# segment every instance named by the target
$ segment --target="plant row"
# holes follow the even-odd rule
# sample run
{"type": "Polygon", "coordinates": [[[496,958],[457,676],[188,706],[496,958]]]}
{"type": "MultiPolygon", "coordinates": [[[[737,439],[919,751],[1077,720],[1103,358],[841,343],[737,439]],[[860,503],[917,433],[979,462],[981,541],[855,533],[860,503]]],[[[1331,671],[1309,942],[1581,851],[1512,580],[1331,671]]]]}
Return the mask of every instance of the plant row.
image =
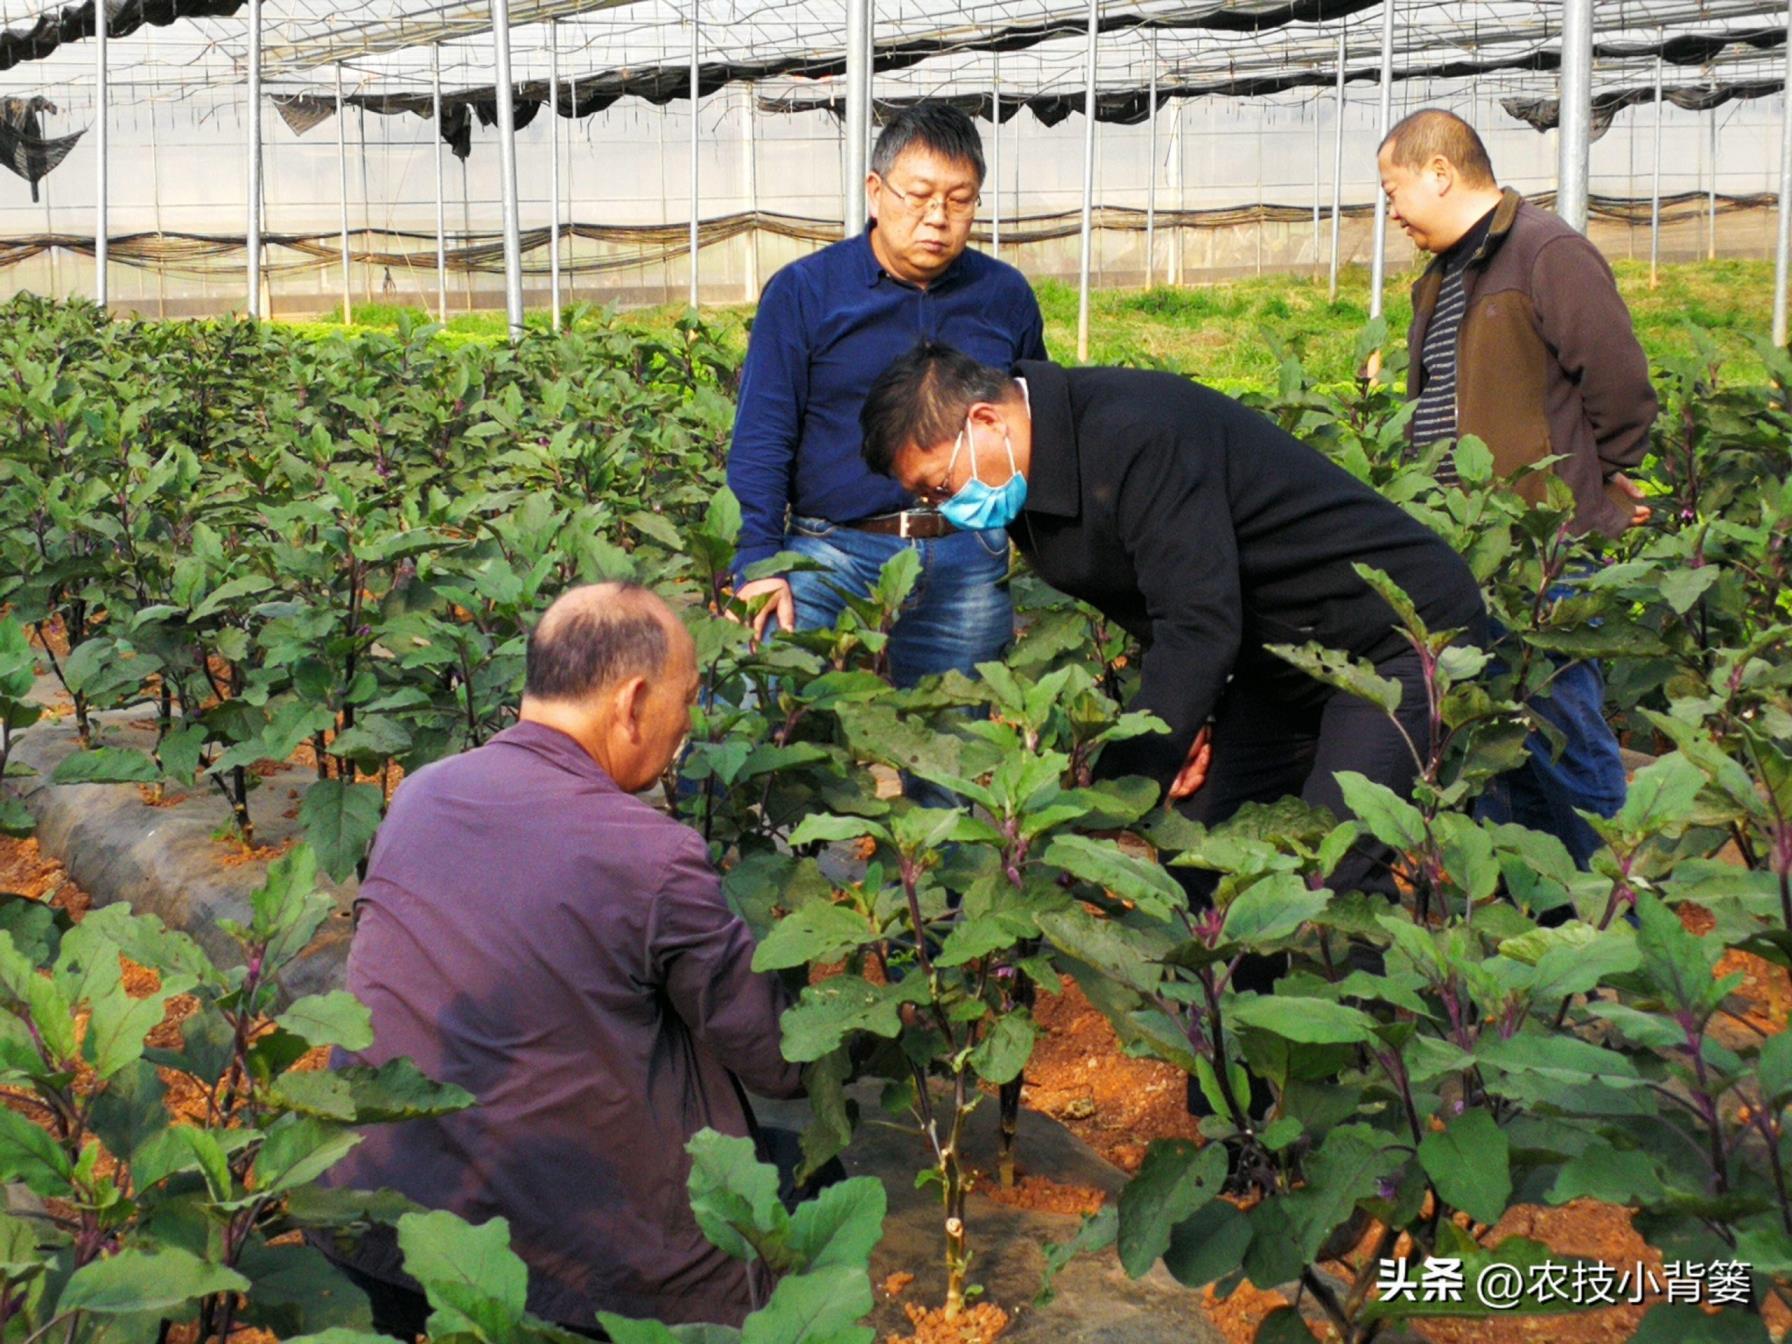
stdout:
{"type": "MultiPolygon", "coordinates": [[[[903,555],[828,628],[752,645],[726,586],[738,511],[720,484],[733,372],[697,323],[652,341],[585,313],[565,336],[502,349],[441,348],[423,327],[318,342],[255,327],[98,324],[91,310],[17,303],[0,329],[0,593],[19,629],[0,652],[0,712],[10,734],[26,727],[33,656],[62,681],[83,743],[57,777],[220,790],[248,839],[256,822],[255,766],[296,757],[316,772],[299,813],[324,869],[344,877],[362,860],[394,774],[485,740],[514,710],[526,624],[553,592],[582,579],[638,577],[678,600],[697,640],[704,683],[690,748],[664,800],[708,837],[732,899],[762,936],[756,963],[806,984],[782,1023],[785,1056],[806,1065],[815,1120],[803,1143],[811,1169],[846,1148],[866,1106],[916,1132],[918,1164],[938,1195],[949,1312],[977,1294],[964,1126],[976,1107],[998,1105],[1006,1134],[1036,1036],[1032,1002],[1071,975],[1132,1051],[1182,1068],[1209,1102],[1203,1144],[1159,1140],[1118,1202],[1049,1260],[1112,1242],[1130,1274],[1162,1262],[1189,1286],[1300,1283],[1351,1344],[1406,1316],[1491,1313],[1497,1304],[1376,1297],[1375,1262],[1392,1254],[1531,1269],[1570,1258],[1489,1231],[1509,1206],[1593,1197],[1636,1209],[1636,1228],[1674,1264],[1747,1263],[1746,1290],[1709,1316],[1685,1301],[1652,1305],[1640,1337],[1764,1338],[1767,1300],[1792,1292],[1792,1211],[1783,1110],[1792,1099],[1792,1047],[1738,1001],[1734,954],[1792,962],[1792,709],[1787,690],[1788,407],[1780,390],[1724,388],[1702,357],[1658,371],[1666,405],[1646,475],[1655,519],[1599,550],[1569,536],[1566,490],[1531,508],[1491,478],[1491,455],[1474,440],[1451,447],[1461,486],[1436,485],[1438,453],[1407,461],[1402,403],[1384,380],[1323,392],[1288,351],[1259,408],[1415,513],[1464,553],[1505,633],[1492,651],[1424,627],[1401,593],[1370,571],[1425,668],[1437,744],[1416,744],[1410,792],[1347,778],[1350,819],[1284,801],[1205,829],[1163,809],[1148,781],[1096,781],[1103,745],[1159,726],[1124,709],[1138,657],[1122,633],[1017,572],[1023,632],[1005,660],[899,692],[888,685],[886,645],[917,575],[903,555]],[[1552,679],[1576,658],[1602,659],[1625,740],[1651,756],[1621,813],[1593,821],[1607,847],[1581,872],[1554,837],[1476,816],[1486,783],[1519,762],[1552,679]],[[1328,885],[1341,855],[1366,834],[1393,851],[1401,902],[1328,885]],[[929,810],[877,787],[887,770],[943,785],[963,806],[929,810]],[[1176,867],[1220,874],[1214,910],[1190,910],[1176,867]],[[114,708],[154,720],[154,748],[115,727],[114,708]],[[1240,989],[1240,967],[1272,958],[1273,989],[1240,989]],[[1365,1240],[1372,1254],[1342,1280],[1334,1262],[1365,1240]]],[[[1322,680],[1389,710],[1397,688],[1342,654],[1309,646],[1279,652],[1322,680]]],[[[743,1252],[801,1266],[763,1235],[743,1252]]],[[[1781,388],[1792,383],[1784,353],[1762,350],[1781,388]]],[[[862,1340],[850,1321],[804,1338],[862,1340]]]]}

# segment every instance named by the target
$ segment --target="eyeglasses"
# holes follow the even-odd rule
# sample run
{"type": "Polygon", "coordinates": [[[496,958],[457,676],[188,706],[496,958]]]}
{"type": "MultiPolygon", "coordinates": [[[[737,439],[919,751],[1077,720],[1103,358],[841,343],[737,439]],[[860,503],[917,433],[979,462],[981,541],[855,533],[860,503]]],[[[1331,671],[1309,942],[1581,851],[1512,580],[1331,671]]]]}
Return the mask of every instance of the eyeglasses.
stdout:
{"type": "MultiPolygon", "coordinates": [[[[965,430],[961,430],[959,436],[955,437],[952,453],[944,467],[937,483],[916,486],[912,492],[923,505],[930,508],[936,508],[955,494],[950,481],[959,451],[964,442],[965,430]]],[[[973,474],[975,474],[975,444],[973,439],[970,445],[973,457],[973,474]]]]}
{"type": "Polygon", "coordinates": [[[980,195],[967,198],[944,196],[921,197],[917,194],[905,193],[880,177],[884,190],[894,197],[908,216],[917,219],[925,218],[936,205],[947,218],[957,221],[971,219],[980,204],[980,195]]]}

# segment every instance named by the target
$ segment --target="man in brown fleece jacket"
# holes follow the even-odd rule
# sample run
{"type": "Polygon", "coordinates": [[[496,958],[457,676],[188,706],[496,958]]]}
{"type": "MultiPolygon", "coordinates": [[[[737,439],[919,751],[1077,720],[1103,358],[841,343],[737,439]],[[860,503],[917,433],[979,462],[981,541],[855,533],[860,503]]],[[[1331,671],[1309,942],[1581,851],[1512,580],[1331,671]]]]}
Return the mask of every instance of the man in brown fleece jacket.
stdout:
{"type": "MultiPolygon", "coordinates": [[[[1609,266],[1594,246],[1566,222],[1498,186],[1486,150],[1472,127],[1449,112],[1426,108],[1399,121],[1379,148],[1378,163],[1392,218],[1433,260],[1412,290],[1414,316],[1409,335],[1408,395],[1416,404],[1408,433],[1415,448],[1473,434],[1489,445],[1499,477],[1554,455],[1554,472],[1574,491],[1576,531],[1613,537],[1650,517],[1637,487],[1623,474],[1646,455],[1658,407],[1647,364],[1609,266]]],[[[1531,737],[1531,760],[1491,788],[1483,814],[1555,833],[1583,866],[1600,842],[1574,809],[1581,806],[1611,816],[1625,799],[1625,777],[1615,739],[1603,716],[1603,682],[1596,662],[1562,663],[1536,710],[1563,731],[1567,743],[1556,760],[1541,735],[1531,737]]],[[[1536,503],[1544,496],[1544,479],[1534,473],[1517,484],[1520,494],[1536,503]]],[[[1448,483],[1455,473],[1447,456],[1439,472],[1448,483]]]]}

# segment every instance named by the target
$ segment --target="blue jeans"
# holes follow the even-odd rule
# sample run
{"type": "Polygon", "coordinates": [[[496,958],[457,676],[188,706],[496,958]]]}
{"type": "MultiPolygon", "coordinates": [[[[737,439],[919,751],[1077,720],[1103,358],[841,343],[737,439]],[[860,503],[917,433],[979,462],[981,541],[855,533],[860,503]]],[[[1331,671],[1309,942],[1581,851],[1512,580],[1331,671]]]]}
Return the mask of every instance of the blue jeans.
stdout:
{"type": "MultiPolygon", "coordinates": [[[[898,687],[912,687],[925,677],[955,670],[973,676],[976,663],[998,659],[1012,641],[1014,621],[1011,598],[1004,582],[1008,569],[1009,541],[1005,529],[959,532],[935,539],[909,539],[862,531],[815,517],[793,515],[783,548],[825,565],[826,569],[789,574],[798,629],[830,628],[846,606],[842,588],[855,595],[867,594],[877,583],[882,566],[903,548],[916,548],[922,561],[918,577],[892,628],[888,647],[891,678],[898,687]]],[[[963,805],[963,800],[943,787],[904,775],[904,793],[920,806],[947,809],[963,805]]]]}
{"type": "Polygon", "coordinates": [[[999,658],[1013,638],[1013,609],[1004,581],[1008,568],[1008,536],[1004,529],[953,533],[937,539],[908,539],[861,531],[814,517],[793,516],[783,548],[825,565],[826,569],[789,574],[799,630],[831,627],[846,604],[841,588],[857,596],[874,588],[884,563],[906,547],[920,552],[920,573],[891,633],[889,648],[891,677],[898,687],[910,687],[926,677],[956,670],[971,676],[976,663],[999,658]]]}
{"type": "MultiPolygon", "coordinates": [[[[1604,714],[1604,679],[1598,662],[1551,658],[1557,670],[1544,695],[1530,702],[1531,709],[1563,733],[1564,741],[1560,757],[1554,759],[1550,741],[1535,731],[1525,741],[1529,756],[1525,764],[1491,781],[1475,810],[1478,818],[1499,823],[1515,822],[1560,838],[1578,867],[1584,869],[1604,842],[1575,811],[1577,807],[1609,818],[1621,808],[1627,795],[1627,778],[1616,738],[1604,714]]],[[[1552,587],[1550,597],[1572,596],[1575,587],[1571,578],[1552,587]]],[[[1495,638],[1508,633],[1494,621],[1495,638]]]]}

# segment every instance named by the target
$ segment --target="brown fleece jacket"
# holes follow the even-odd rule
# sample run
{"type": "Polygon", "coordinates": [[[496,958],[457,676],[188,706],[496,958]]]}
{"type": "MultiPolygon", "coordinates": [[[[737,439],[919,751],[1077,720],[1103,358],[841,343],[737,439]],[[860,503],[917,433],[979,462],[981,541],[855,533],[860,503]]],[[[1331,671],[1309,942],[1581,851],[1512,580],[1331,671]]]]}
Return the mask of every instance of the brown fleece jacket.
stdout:
{"type": "MultiPolygon", "coordinates": [[[[1551,455],[1561,455],[1553,470],[1572,488],[1576,504],[1575,529],[1617,536],[1630,523],[1631,501],[1608,482],[1614,473],[1636,466],[1645,456],[1658,408],[1646,361],[1609,266],[1594,246],[1570,225],[1506,189],[1485,239],[1463,272],[1467,303],[1458,337],[1457,428],[1459,436],[1477,435],[1491,448],[1499,477],[1551,455]]],[[[1408,397],[1417,400],[1425,385],[1420,353],[1443,281],[1442,261],[1434,260],[1412,289],[1414,316],[1409,333],[1408,397]]],[[[1544,495],[1544,481],[1533,473],[1518,484],[1521,495],[1537,503],[1544,495]]]]}

